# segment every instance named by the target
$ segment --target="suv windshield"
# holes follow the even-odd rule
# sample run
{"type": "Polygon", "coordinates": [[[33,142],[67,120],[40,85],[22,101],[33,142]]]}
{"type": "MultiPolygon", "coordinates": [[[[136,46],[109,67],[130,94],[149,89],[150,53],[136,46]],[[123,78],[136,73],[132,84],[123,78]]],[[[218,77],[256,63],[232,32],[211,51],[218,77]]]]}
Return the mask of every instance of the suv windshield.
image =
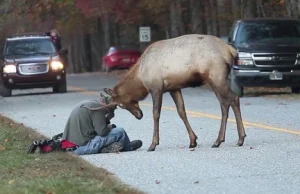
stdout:
{"type": "Polygon", "coordinates": [[[261,23],[263,22],[251,23],[242,23],[239,28],[237,35],[236,40],[237,45],[241,47],[248,47],[249,44],[256,44],[270,42],[268,43],[279,44],[300,44],[300,23],[294,22],[293,23],[283,21],[285,22],[267,22],[261,23]]]}
{"type": "Polygon", "coordinates": [[[21,40],[15,40],[7,41],[6,46],[4,53],[4,55],[47,55],[54,54],[56,51],[54,45],[50,39],[23,39],[21,40]]]}

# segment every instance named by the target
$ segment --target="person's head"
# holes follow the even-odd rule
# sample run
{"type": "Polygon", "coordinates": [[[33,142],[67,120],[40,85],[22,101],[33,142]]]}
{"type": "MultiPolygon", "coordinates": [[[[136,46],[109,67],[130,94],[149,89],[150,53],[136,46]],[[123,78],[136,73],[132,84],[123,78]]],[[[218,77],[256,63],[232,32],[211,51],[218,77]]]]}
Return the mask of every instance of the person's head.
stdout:
{"type": "Polygon", "coordinates": [[[57,36],[59,36],[59,34],[57,30],[56,29],[52,29],[50,32],[50,35],[54,37],[57,36]]]}
{"type": "Polygon", "coordinates": [[[104,90],[111,98],[110,102],[111,102],[112,105],[118,106],[123,109],[125,109],[127,110],[139,120],[143,118],[143,113],[139,106],[139,105],[138,101],[132,99],[125,95],[120,95],[116,93],[114,89],[106,88],[104,88],[104,90]]]}
{"type": "Polygon", "coordinates": [[[112,100],[112,97],[107,95],[105,95],[102,93],[100,93],[100,95],[99,100],[101,104],[106,105],[110,104],[112,100]]]}

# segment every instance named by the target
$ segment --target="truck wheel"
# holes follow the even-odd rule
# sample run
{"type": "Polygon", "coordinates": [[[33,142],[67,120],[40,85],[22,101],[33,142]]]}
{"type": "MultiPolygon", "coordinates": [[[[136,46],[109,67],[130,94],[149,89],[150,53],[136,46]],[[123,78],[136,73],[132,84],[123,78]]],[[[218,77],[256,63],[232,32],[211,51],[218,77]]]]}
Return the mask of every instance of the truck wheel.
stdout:
{"type": "Polygon", "coordinates": [[[234,79],[232,73],[231,73],[229,77],[229,81],[228,79],[229,85],[230,87],[233,92],[240,97],[242,97],[244,93],[243,91],[243,87],[240,86],[236,84],[235,80],[234,79]]]}
{"type": "Polygon", "coordinates": [[[0,95],[4,97],[11,97],[12,95],[12,90],[8,88],[2,83],[0,83],[0,95]]]}
{"type": "Polygon", "coordinates": [[[56,93],[66,93],[67,91],[67,84],[65,79],[64,81],[57,85],[53,87],[53,92],[56,93]]]}
{"type": "Polygon", "coordinates": [[[292,93],[296,93],[296,94],[300,93],[300,87],[292,87],[291,89],[292,93]]]}

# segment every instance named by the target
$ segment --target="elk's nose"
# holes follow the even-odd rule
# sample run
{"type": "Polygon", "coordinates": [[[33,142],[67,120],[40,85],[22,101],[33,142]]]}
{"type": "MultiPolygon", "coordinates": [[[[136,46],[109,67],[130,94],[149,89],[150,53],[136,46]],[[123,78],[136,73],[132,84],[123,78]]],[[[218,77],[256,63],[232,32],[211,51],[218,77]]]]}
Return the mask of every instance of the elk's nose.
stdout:
{"type": "Polygon", "coordinates": [[[139,120],[143,118],[143,112],[139,110],[137,111],[136,111],[135,115],[138,120],[139,118],[139,120]]]}

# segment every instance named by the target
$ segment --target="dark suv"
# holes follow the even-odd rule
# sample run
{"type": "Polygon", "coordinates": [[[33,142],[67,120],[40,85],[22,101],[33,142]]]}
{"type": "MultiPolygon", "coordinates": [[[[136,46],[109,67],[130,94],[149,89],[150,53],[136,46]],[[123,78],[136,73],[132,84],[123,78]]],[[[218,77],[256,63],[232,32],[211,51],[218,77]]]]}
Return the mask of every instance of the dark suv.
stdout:
{"type": "Polygon", "coordinates": [[[28,34],[24,35],[18,35],[12,36],[6,39],[2,56],[1,55],[0,70],[0,95],[7,97],[12,95],[12,89],[20,89],[41,88],[52,87],[54,92],[59,93],[63,93],[67,91],[66,80],[66,68],[62,61],[61,54],[66,54],[68,50],[57,51],[54,44],[50,38],[51,37],[41,34],[28,34]]]}
{"type": "Polygon", "coordinates": [[[253,87],[257,86],[262,87],[291,87],[293,93],[299,93],[300,89],[300,20],[295,19],[277,18],[256,18],[254,19],[243,19],[235,22],[228,38],[228,43],[234,46],[238,50],[239,54],[238,58],[235,62],[229,77],[229,82],[234,92],[239,96],[243,96],[243,88],[248,86],[253,87]]]}

